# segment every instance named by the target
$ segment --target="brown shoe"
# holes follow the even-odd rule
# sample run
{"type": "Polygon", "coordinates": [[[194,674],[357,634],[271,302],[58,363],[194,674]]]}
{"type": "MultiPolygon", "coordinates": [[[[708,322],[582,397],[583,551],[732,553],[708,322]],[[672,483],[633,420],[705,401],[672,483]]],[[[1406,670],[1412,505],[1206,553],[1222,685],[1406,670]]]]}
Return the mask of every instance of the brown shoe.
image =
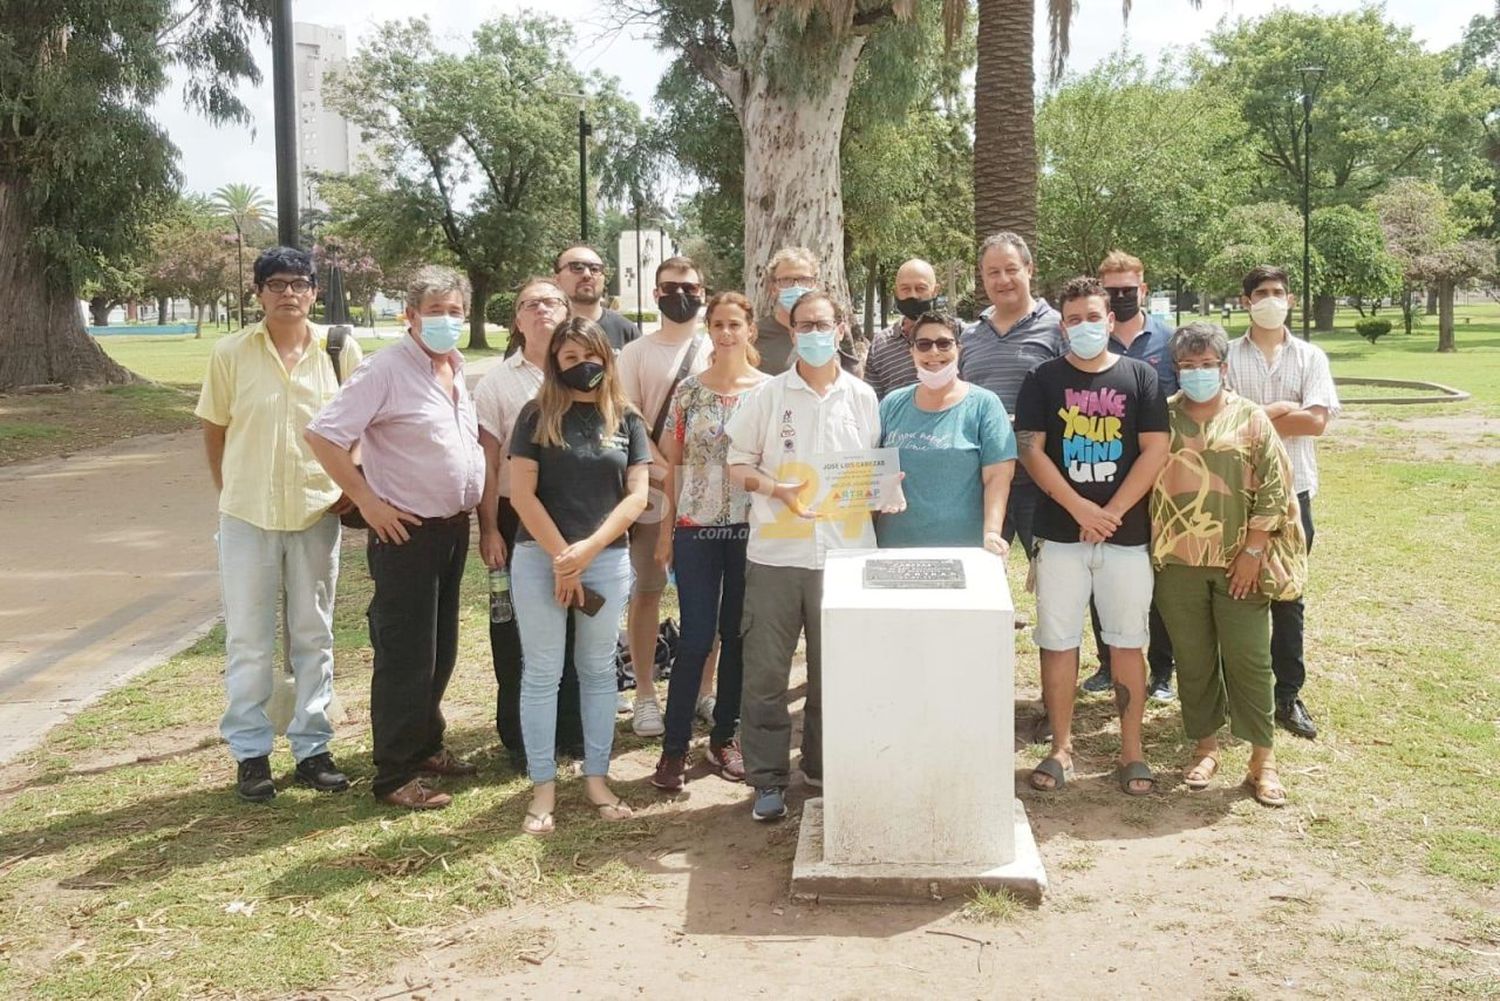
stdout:
{"type": "Polygon", "coordinates": [[[458,758],[445,748],[422,762],[418,769],[422,773],[439,775],[464,777],[477,774],[478,766],[458,758]]]}
{"type": "Polygon", "coordinates": [[[413,810],[428,810],[445,808],[452,803],[451,795],[428,788],[418,777],[395,790],[380,797],[381,801],[387,804],[413,810]]]}
{"type": "Polygon", "coordinates": [[[650,784],[656,788],[669,793],[681,793],[685,784],[685,773],[688,762],[687,756],[662,753],[650,780],[650,784]]]}
{"type": "Polygon", "coordinates": [[[721,777],[731,782],[743,782],[745,777],[745,770],[742,755],[737,741],[732,740],[726,744],[718,745],[710,741],[708,759],[711,764],[717,768],[721,777]]]}

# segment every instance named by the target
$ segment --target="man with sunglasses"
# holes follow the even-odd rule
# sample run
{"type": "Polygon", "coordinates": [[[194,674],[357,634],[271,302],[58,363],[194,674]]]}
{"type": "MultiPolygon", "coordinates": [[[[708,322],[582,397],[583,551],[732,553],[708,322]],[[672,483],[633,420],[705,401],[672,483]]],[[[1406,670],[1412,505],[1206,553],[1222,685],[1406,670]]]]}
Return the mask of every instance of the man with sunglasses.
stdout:
{"type": "MultiPolygon", "coordinates": [[[[327,751],[333,728],[326,710],[333,693],[332,609],[340,532],[337,510],[341,492],[303,440],[303,429],[339,391],[339,378],[327,350],[328,329],[308,322],[308,312],[316,296],[316,273],[309,253],[277,246],[261,253],[253,265],[254,281],[265,319],[251,327],[216,342],[195,412],[202,422],[210,470],[220,498],[218,543],[226,635],[225,683],[228,703],[219,728],[238,764],[237,793],[243,801],[264,802],[277,794],[268,763],[275,733],[266,711],[275,683],[278,614],[284,618],[285,646],[296,689],[296,708],[286,733],[296,762],[294,781],[324,792],[342,791],[349,784],[327,751]]],[[[353,338],[346,338],[339,363],[345,376],[361,363],[360,347],[353,338]]]]}
{"type": "Polygon", "coordinates": [[[680,381],[707,368],[712,348],[697,326],[704,299],[704,288],[699,269],[691,259],[679,256],[666,259],[656,269],[653,297],[662,316],[660,329],[626,345],[619,355],[619,377],[627,397],[649,423],[652,458],[651,496],[648,508],[630,529],[630,554],[634,578],[626,623],[636,684],[632,729],[638,736],[653,737],[664,734],[664,722],[653,680],[661,594],[667,583],[666,569],[655,557],[662,530],[662,493],[669,470],[659,445],[672,395],[680,381]]]}
{"type": "MultiPolygon", "coordinates": [[[[1107,347],[1111,353],[1143,361],[1155,370],[1164,397],[1170,397],[1178,391],[1178,377],[1168,346],[1173,330],[1169,324],[1146,311],[1149,293],[1141,260],[1121,250],[1110,251],[1098,268],[1098,277],[1109,297],[1110,313],[1115,321],[1107,347]]],[[[1174,666],[1170,638],[1158,611],[1153,603],[1149,621],[1150,627],[1148,697],[1154,701],[1170,701],[1175,697],[1170,684],[1174,666]]],[[[1109,648],[1103,640],[1097,608],[1091,604],[1091,622],[1100,661],[1099,669],[1082,683],[1083,690],[1095,694],[1107,693],[1113,688],[1109,648]]]]}
{"type": "Polygon", "coordinates": [[[641,336],[640,328],[620,313],[604,306],[602,301],[607,289],[607,277],[601,256],[590,246],[581,242],[566,247],[554,260],[554,274],[557,284],[569,299],[571,315],[588,318],[598,323],[617,352],[641,336]]]}

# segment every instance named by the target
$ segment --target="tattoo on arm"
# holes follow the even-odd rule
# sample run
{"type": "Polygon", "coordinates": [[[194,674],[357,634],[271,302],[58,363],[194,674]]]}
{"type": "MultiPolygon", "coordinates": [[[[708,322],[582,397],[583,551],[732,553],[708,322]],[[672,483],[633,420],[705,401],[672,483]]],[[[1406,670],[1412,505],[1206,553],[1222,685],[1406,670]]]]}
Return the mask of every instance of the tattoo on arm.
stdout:
{"type": "Polygon", "coordinates": [[[1042,447],[1044,443],[1044,433],[1035,431],[1024,430],[1016,432],[1017,443],[1021,450],[1028,451],[1042,447]]]}

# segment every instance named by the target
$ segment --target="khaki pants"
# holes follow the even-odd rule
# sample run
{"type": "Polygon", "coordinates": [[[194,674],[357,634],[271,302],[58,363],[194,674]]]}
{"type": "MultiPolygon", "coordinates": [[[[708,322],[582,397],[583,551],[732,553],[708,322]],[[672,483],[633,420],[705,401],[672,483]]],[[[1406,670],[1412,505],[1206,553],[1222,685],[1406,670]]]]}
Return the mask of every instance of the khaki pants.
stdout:
{"type": "Polygon", "coordinates": [[[806,636],[807,685],[802,742],[802,769],[813,778],[821,778],[821,607],[823,571],[800,568],[769,566],[750,562],[747,572],[742,626],[744,673],[741,710],[741,747],[749,786],[785,788],[789,784],[791,720],[787,697],[791,664],[800,634],[806,636]]]}
{"type": "Polygon", "coordinates": [[[1225,569],[1168,565],[1156,574],[1155,600],[1171,638],[1178,673],[1178,694],[1186,736],[1196,741],[1215,734],[1229,716],[1231,734],[1260,748],[1273,746],[1273,685],[1270,646],[1270,601],[1259,595],[1237,600],[1229,595],[1225,569]]]}

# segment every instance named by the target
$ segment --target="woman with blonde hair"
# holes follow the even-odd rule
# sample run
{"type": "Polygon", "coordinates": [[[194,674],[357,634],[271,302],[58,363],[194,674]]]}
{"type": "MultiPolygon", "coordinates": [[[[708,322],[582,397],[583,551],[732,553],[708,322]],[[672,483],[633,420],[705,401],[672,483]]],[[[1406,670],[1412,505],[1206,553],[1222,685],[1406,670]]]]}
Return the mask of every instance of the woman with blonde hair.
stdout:
{"type": "Polygon", "coordinates": [[[541,836],[553,831],[557,770],[554,748],[558,684],[564,664],[567,618],[573,617],[584,743],[583,771],[586,797],[606,821],[626,820],[633,814],[606,783],[614,732],[616,695],[614,657],[617,630],[633,579],[625,532],[646,508],[651,457],[645,420],[627,402],[617,376],[614,353],[599,324],[577,316],[556,326],[548,348],[544,377],[536,398],[521,411],[511,437],[511,497],[521,522],[512,559],[512,588],[524,657],[520,709],[528,772],[535,788],[523,825],[524,832],[541,836]]]}
{"type": "Polygon", "coordinates": [[[724,427],[743,400],[768,378],[757,366],[755,315],[750,301],[739,292],[723,292],[710,299],[704,316],[714,346],[709,368],[684,380],[674,395],[660,446],[669,467],[663,514],[676,522],[673,534],[663,533],[657,552],[658,560],[675,565],[682,621],[678,652],[669,686],[662,754],[650,782],[658,788],[674,793],[683,789],[695,706],[702,674],[717,632],[721,642],[716,695],[707,758],[724,779],[741,782],[745,772],[736,737],[742,675],[740,624],[744,594],[749,500],[743,489],[731,485],[727,472],[728,437],[724,427]]]}

